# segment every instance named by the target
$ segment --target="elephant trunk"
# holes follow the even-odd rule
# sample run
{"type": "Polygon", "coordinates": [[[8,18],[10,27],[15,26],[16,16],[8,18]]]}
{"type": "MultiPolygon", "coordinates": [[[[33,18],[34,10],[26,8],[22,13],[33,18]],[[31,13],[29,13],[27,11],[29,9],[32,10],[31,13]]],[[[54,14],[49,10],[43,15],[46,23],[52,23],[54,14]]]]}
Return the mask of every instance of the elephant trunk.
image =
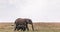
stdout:
{"type": "Polygon", "coordinates": [[[32,30],[34,31],[33,23],[31,24],[32,26],[32,30]]]}

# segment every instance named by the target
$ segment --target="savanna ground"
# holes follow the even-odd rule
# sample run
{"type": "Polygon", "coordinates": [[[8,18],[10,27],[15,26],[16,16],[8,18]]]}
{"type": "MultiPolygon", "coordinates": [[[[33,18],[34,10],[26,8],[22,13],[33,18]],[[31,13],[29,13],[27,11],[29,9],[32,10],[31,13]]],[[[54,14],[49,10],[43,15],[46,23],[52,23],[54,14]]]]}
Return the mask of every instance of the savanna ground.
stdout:
{"type": "MultiPolygon", "coordinates": [[[[29,27],[30,31],[26,31],[28,30],[24,31],[25,32],[60,32],[60,23],[36,23],[32,24],[34,25],[34,30],[36,31],[32,31],[31,26],[30,24],[29,27]]],[[[14,26],[11,26],[15,24],[11,23],[0,23],[0,32],[14,32],[13,29],[14,31],[14,26]]],[[[18,32],[23,32],[23,31],[15,31],[18,32]]]]}

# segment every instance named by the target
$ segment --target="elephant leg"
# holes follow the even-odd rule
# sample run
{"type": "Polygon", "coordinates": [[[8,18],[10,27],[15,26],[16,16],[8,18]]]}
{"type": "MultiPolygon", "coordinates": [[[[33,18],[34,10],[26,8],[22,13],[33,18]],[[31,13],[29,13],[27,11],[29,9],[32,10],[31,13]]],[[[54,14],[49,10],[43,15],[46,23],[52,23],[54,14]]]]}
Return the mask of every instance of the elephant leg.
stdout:
{"type": "Polygon", "coordinates": [[[17,29],[17,26],[16,24],[14,31],[18,30],[17,29]]]}
{"type": "Polygon", "coordinates": [[[25,31],[27,29],[25,28],[22,30],[25,31]]]}
{"type": "Polygon", "coordinates": [[[17,29],[16,25],[14,31],[16,31],[16,27],[17,29]]]}
{"type": "Polygon", "coordinates": [[[23,31],[26,31],[26,27],[24,27],[23,31]]]}
{"type": "Polygon", "coordinates": [[[31,23],[32,27],[33,32],[34,30],[33,23],[32,25],[31,23]]]}
{"type": "Polygon", "coordinates": [[[28,25],[26,25],[27,30],[29,31],[28,25]]]}
{"type": "Polygon", "coordinates": [[[18,27],[17,30],[18,31],[19,31],[18,27]]]}

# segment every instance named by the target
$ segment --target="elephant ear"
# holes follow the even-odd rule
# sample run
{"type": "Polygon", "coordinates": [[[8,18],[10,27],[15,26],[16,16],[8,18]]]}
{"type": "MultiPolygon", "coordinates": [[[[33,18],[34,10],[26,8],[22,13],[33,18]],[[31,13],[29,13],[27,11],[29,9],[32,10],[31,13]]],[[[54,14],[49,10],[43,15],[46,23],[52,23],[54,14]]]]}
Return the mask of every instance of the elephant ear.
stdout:
{"type": "Polygon", "coordinates": [[[32,24],[32,20],[30,19],[28,19],[27,22],[28,24],[32,24]]]}

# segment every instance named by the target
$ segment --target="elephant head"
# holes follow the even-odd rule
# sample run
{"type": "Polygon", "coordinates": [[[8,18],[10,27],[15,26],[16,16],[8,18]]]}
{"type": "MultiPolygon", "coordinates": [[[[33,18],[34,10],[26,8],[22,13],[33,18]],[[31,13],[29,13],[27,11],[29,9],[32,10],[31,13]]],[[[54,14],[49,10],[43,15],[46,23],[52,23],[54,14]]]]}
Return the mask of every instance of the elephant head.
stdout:
{"type": "Polygon", "coordinates": [[[31,24],[32,26],[33,32],[34,30],[33,24],[31,19],[27,19],[25,17],[25,21],[26,20],[27,24],[31,24]]]}

